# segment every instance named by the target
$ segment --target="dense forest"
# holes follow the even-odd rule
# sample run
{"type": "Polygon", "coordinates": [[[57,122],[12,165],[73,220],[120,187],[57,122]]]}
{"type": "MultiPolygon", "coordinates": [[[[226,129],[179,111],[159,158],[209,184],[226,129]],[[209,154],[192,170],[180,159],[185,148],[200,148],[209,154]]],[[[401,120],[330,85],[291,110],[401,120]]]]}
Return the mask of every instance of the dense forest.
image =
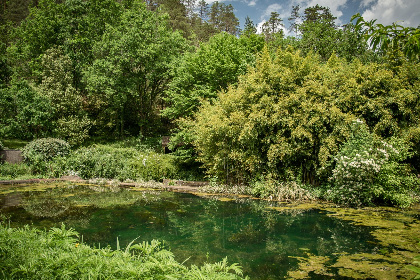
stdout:
{"type": "MultiPolygon", "coordinates": [[[[210,5],[203,0],[68,0],[64,1],[48,0],[0,0],[0,139],[16,139],[31,140],[48,136],[66,140],[74,149],[101,139],[123,139],[129,137],[158,137],[171,134],[171,148],[184,168],[193,169],[199,166],[211,177],[220,182],[232,184],[252,184],[291,181],[327,189],[326,195],[341,201],[340,194],[346,193],[344,203],[367,204],[373,201],[404,205],[416,200],[412,191],[418,192],[420,167],[420,28],[396,25],[384,26],[355,15],[351,22],[339,27],[329,8],[317,5],[303,9],[295,5],[287,20],[274,11],[259,31],[248,16],[242,28],[232,6],[217,1],[210,5]],[[291,37],[284,33],[285,19],[289,23],[291,37]]],[[[265,191],[255,187],[257,196],[265,191]]]]}

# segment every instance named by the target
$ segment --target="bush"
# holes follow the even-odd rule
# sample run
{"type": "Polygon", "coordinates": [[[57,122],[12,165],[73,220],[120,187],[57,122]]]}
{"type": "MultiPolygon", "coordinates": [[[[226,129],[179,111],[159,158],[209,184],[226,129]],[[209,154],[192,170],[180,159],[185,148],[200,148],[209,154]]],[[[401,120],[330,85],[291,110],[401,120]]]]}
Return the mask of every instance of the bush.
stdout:
{"type": "Polygon", "coordinates": [[[43,138],[32,141],[23,148],[22,153],[23,157],[27,162],[32,163],[39,161],[50,161],[55,158],[61,156],[67,156],[70,152],[70,148],[69,144],[65,141],[60,139],[52,138],[43,138]]]}
{"type": "Polygon", "coordinates": [[[64,225],[60,228],[53,228],[48,231],[43,231],[27,226],[23,228],[7,228],[0,223],[0,246],[1,250],[0,279],[188,279],[243,279],[241,270],[237,264],[228,265],[226,259],[222,262],[214,264],[205,264],[201,267],[193,266],[189,268],[177,262],[171,252],[165,249],[162,243],[158,241],[144,242],[137,244],[129,244],[125,250],[118,249],[113,251],[108,247],[100,249],[93,248],[85,244],[79,242],[78,233],[71,229],[66,229],[64,225]]]}
{"type": "Polygon", "coordinates": [[[4,146],[2,142],[0,140],[0,151],[4,150],[4,146]]]}
{"type": "Polygon", "coordinates": [[[42,138],[40,139],[34,140],[27,144],[22,150],[22,155],[27,163],[30,165],[33,174],[45,174],[51,170],[51,165],[54,158],[66,156],[70,153],[70,147],[68,143],[63,140],[58,139],[54,138],[42,138]]]}
{"type": "Polygon", "coordinates": [[[401,163],[408,158],[408,147],[402,140],[396,139],[386,142],[381,140],[369,132],[367,127],[362,121],[358,120],[351,125],[352,135],[348,141],[343,146],[335,159],[336,163],[331,179],[334,185],[334,190],[329,195],[337,202],[355,206],[382,203],[397,205],[401,207],[407,207],[415,201],[410,192],[419,182],[412,173],[411,175],[408,165],[401,163]],[[395,147],[399,147],[398,151],[395,147]]]}
{"type": "Polygon", "coordinates": [[[125,180],[129,179],[136,180],[161,180],[165,178],[173,178],[176,174],[176,169],[171,155],[167,155],[156,153],[152,151],[146,152],[141,152],[134,148],[119,148],[103,145],[94,145],[90,147],[83,147],[71,153],[69,157],[65,158],[60,158],[55,161],[55,168],[57,175],[76,174],[84,179],[97,178],[101,178],[125,180]]]}
{"type": "Polygon", "coordinates": [[[12,164],[7,162],[3,162],[5,163],[0,164],[0,180],[10,180],[21,179],[34,178],[31,174],[31,167],[26,164],[23,163],[19,164],[12,164]]]}
{"type": "Polygon", "coordinates": [[[266,180],[262,179],[256,181],[251,184],[252,189],[251,193],[255,196],[263,198],[267,198],[282,201],[286,201],[290,200],[294,201],[303,200],[311,200],[315,198],[304,186],[294,181],[284,182],[279,182],[271,180],[266,180]]]}
{"type": "Polygon", "coordinates": [[[332,172],[331,160],[339,151],[350,135],[349,127],[355,118],[363,119],[371,131],[385,139],[395,135],[405,135],[409,127],[418,127],[420,106],[418,90],[420,83],[418,67],[407,64],[402,65],[396,74],[385,66],[373,63],[363,65],[359,60],[349,64],[333,55],[326,64],[320,63],[317,57],[310,54],[305,57],[290,49],[283,51],[279,49],[274,60],[267,49],[263,51],[254,69],[250,69],[247,74],[241,77],[236,87],[230,87],[210,102],[203,102],[193,119],[181,122],[185,135],[190,135],[191,143],[195,146],[198,156],[209,175],[217,177],[227,183],[243,182],[247,183],[255,178],[270,176],[279,181],[294,180],[305,184],[318,185],[327,182],[332,172]]]}

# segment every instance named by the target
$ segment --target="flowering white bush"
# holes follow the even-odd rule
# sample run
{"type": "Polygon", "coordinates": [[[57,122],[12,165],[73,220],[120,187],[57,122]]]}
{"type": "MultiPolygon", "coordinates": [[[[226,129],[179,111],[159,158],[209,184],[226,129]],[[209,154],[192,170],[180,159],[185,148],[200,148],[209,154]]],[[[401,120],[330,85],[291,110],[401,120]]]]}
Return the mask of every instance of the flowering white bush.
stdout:
{"type": "Polygon", "coordinates": [[[358,206],[380,202],[395,204],[402,207],[407,206],[413,202],[413,198],[409,194],[409,189],[419,182],[409,172],[408,166],[400,163],[400,162],[408,157],[408,147],[401,140],[395,139],[393,141],[399,144],[400,151],[392,144],[378,139],[369,132],[367,127],[362,121],[358,120],[352,123],[352,135],[348,141],[344,145],[335,159],[336,164],[331,177],[334,187],[332,196],[335,201],[346,204],[358,206]]]}

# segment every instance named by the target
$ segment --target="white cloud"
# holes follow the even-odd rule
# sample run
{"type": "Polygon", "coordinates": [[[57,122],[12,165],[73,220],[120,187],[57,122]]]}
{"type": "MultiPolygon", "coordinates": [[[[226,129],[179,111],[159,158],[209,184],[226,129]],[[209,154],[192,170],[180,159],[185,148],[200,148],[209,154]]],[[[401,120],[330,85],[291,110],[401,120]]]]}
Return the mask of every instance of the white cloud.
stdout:
{"type": "Polygon", "coordinates": [[[282,9],[282,5],[276,4],[270,4],[265,10],[261,16],[261,19],[268,19],[270,16],[272,12],[278,12],[282,9]]]}
{"type": "Polygon", "coordinates": [[[247,5],[252,7],[256,5],[256,1],[255,0],[251,0],[253,1],[250,1],[247,5]]]}
{"type": "Polygon", "coordinates": [[[420,0],[378,0],[376,1],[370,1],[371,7],[366,10],[362,15],[365,20],[377,19],[377,23],[381,23],[387,25],[397,22],[402,25],[407,26],[417,27],[420,23],[420,0]]]}
{"type": "Polygon", "coordinates": [[[262,34],[262,28],[263,24],[267,21],[265,20],[262,21],[258,23],[256,29],[257,27],[257,34],[262,34]]]}
{"type": "Polygon", "coordinates": [[[377,0],[362,0],[361,4],[360,2],[360,7],[367,7],[369,6],[377,0]]]}

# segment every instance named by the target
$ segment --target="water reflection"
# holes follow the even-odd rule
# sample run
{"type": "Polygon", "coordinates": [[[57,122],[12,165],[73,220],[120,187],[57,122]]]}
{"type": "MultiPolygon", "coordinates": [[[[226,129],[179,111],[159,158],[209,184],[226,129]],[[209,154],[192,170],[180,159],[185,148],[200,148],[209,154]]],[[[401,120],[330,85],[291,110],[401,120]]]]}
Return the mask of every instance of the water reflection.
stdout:
{"type": "MultiPolygon", "coordinates": [[[[283,206],[259,200],[239,199],[228,201],[221,201],[216,197],[198,197],[192,194],[144,190],[140,191],[99,186],[67,185],[60,185],[56,188],[46,188],[41,191],[23,192],[21,187],[9,188],[9,192],[0,196],[0,214],[9,218],[14,226],[30,223],[38,227],[59,226],[62,222],[80,232],[85,242],[99,246],[109,245],[115,248],[117,236],[122,247],[138,237],[138,241],[157,239],[164,240],[180,262],[186,261],[185,264],[201,264],[206,261],[215,262],[227,256],[230,263],[237,262],[243,266],[245,274],[250,275],[252,279],[284,279],[288,271],[295,270],[311,256],[325,256],[324,263],[331,263],[343,253],[376,253],[378,246],[377,240],[370,234],[372,228],[367,226],[355,226],[349,221],[328,216],[325,211],[313,209],[289,209],[279,212],[277,207],[283,206]]],[[[341,279],[330,272],[325,274],[319,279],[327,279],[331,274],[336,279],[341,279]]],[[[312,272],[312,279],[317,278],[312,272]]]]}

